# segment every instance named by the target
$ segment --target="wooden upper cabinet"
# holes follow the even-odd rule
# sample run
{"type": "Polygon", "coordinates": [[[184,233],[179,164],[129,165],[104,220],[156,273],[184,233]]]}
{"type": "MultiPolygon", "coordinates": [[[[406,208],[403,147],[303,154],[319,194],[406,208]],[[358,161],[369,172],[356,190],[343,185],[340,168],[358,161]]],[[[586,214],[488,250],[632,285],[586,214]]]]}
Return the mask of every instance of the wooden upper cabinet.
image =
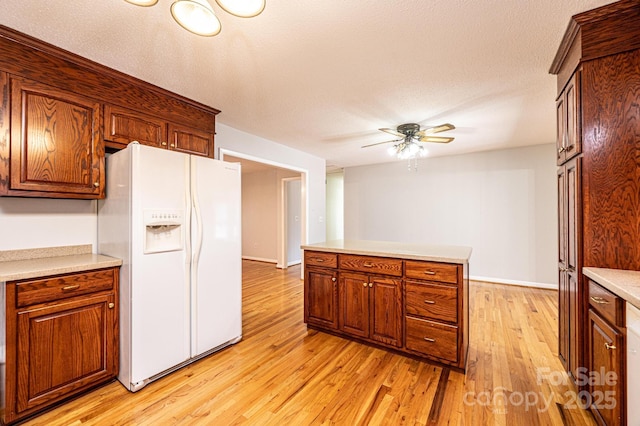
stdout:
{"type": "Polygon", "coordinates": [[[170,140],[169,143],[169,149],[185,153],[209,157],[214,158],[214,137],[213,133],[198,130],[190,127],[172,124],[168,124],[170,140]]]}
{"type": "Polygon", "coordinates": [[[564,89],[559,96],[556,103],[557,117],[557,164],[560,165],[582,152],[582,142],[580,126],[581,121],[580,116],[580,89],[581,73],[578,69],[571,78],[564,89]]]}
{"type": "Polygon", "coordinates": [[[19,77],[9,76],[11,125],[10,134],[10,164],[0,162],[0,193],[8,195],[34,196],[60,198],[104,198],[104,149],[100,129],[100,103],[94,99],[19,77]]]}
{"type": "Polygon", "coordinates": [[[214,158],[214,137],[213,133],[199,130],[189,126],[176,124],[160,118],[114,105],[104,105],[104,135],[106,146],[110,148],[121,149],[131,142],[136,141],[142,144],[181,152],[189,154],[204,156],[214,158]]]}
{"type": "Polygon", "coordinates": [[[104,107],[104,138],[107,146],[113,148],[122,148],[133,141],[137,141],[141,144],[158,147],[167,147],[167,124],[164,120],[141,113],[117,106],[107,104],[104,107]]]}

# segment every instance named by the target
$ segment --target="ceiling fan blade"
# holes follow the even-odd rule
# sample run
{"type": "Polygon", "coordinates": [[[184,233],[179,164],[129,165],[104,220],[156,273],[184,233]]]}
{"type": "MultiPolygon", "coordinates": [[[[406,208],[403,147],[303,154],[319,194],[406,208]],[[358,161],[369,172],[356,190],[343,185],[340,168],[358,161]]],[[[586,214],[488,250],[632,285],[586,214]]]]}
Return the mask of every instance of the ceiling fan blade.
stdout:
{"type": "Polygon", "coordinates": [[[406,135],[402,133],[399,133],[397,130],[388,128],[380,128],[379,130],[393,135],[399,137],[404,138],[406,135]]]}
{"type": "Polygon", "coordinates": [[[454,128],[456,127],[451,124],[447,123],[444,124],[427,128],[415,133],[416,135],[420,136],[424,136],[428,134],[432,134],[441,132],[456,129],[454,128]]]}
{"type": "Polygon", "coordinates": [[[390,143],[402,141],[404,139],[395,139],[397,140],[393,140],[381,142],[371,144],[363,146],[360,148],[364,148],[378,145],[390,143]]]}
{"type": "Polygon", "coordinates": [[[447,137],[427,136],[421,136],[423,137],[414,138],[421,142],[425,142],[444,143],[448,143],[454,140],[454,138],[452,137],[447,137]]]}

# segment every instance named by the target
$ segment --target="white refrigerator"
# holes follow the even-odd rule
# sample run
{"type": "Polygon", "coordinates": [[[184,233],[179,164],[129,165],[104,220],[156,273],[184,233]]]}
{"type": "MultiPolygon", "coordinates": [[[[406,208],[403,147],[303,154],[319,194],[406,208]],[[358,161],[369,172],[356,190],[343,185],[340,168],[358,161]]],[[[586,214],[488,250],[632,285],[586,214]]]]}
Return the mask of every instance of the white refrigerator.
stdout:
{"type": "Polygon", "coordinates": [[[98,202],[98,252],[123,259],[120,275],[120,362],[118,380],[130,391],[135,392],[150,382],[186,364],[239,341],[242,337],[241,286],[241,204],[240,165],[141,145],[133,142],[125,149],[110,155],[106,161],[107,194],[105,199],[98,202]]]}

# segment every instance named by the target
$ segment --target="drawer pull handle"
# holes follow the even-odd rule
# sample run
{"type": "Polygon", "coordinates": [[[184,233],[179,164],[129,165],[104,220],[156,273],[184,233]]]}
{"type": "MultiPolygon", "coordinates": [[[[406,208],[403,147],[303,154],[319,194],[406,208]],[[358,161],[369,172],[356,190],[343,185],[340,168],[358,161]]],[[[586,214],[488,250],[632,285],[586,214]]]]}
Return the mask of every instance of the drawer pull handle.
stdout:
{"type": "Polygon", "coordinates": [[[428,270],[423,272],[427,275],[436,275],[436,272],[428,270]]]}
{"type": "Polygon", "coordinates": [[[368,285],[368,284],[366,281],[364,284],[363,282],[363,287],[367,287],[368,285]]]}
{"type": "Polygon", "coordinates": [[[596,296],[591,296],[590,298],[594,303],[601,304],[608,304],[609,302],[604,299],[604,298],[596,296]]]}
{"type": "Polygon", "coordinates": [[[424,337],[424,340],[428,342],[435,343],[436,340],[432,338],[424,337]]]}
{"type": "Polygon", "coordinates": [[[312,260],[319,263],[323,263],[324,261],[324,259],[320,258],[315,258],[312,260]]]}
{"type": "Polygon", "coordinates": [[[373,263],[372,265],[370,262],[367,262],[363,263],[363,266],[369,268],[373,267],[373,263]]]}
{"type": "Polygon", "coordinates": [[[611,345],[606,342],[605,341],[604,345],[607,350],[612,350],[616,349],[616,346],[615,345],[611,345]]]}
{"type": "Polygon", "coordinates": [[[68,292],[73,291],[79,288],[81,286],[79,285],[72,285],[68,286],[62,287],[62,291],[64,292],[68,292]]]}
{"type": "Polygon", "coordinates": [[[332,282],[336,282],[336,278],[334,277],[332,277],[332,282]]]}
{"type": "Polygon", "coordinates": [[[369,283],[368,285],[371,289],[373,287],[373,283],[369,283]]]}
{"type": "Polygon", "coordinates": [[[111,309],[113,309],[115,306],[116,305],[112,302],[108,304],[108,308],[111,309]]]}
{"type": "Polygon", "coordinates": [[[424,303],[427,304],[434,304],[437,302],[430,300],[424,300],[424,303]]]}

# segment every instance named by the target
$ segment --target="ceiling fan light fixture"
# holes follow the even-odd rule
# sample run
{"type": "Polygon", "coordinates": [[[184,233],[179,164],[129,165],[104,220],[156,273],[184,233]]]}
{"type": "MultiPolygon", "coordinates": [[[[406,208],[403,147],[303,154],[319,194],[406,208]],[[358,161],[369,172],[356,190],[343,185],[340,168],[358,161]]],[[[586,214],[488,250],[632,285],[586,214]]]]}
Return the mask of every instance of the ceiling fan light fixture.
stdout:
{"type": "Polygon", "coordinates": [[[389,148],[389,154],[403,160],[426,156],[428,152],[424,147],[411,140],[406,140],[389,148]]]}
{"type": "Polygon", "coordinates": [[[155,5],[158,1],[159,0],[124,0],[127,2],[131,4],[147,7],[155,5]]]}
{"type": "Polygon", "coordinates": [[[231,14],[238,17],[243,17],[245,18],[254,17],[260,14],[265,8],[266,4],[266,0],[216,0],[216,2],[222,9],[231,14]]]}
{"type": "Polygon", "coordinates": [[[221,24],[207,0],[177,0],[171,6],[171,14],[178,24],[188,31],[195,34],[203,36],[214,36],[221,32],[221,24]]]}

